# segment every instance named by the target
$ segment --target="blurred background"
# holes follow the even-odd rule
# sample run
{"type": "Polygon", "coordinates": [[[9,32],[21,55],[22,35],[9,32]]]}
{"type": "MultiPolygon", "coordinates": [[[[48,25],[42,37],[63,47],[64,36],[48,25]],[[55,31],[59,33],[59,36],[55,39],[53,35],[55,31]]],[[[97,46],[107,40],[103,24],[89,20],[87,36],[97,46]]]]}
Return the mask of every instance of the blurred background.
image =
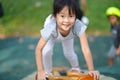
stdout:
{"type": "MultiPolygon", "coordinates": [[[[0,80],[19,80],[33,72],[36,71],[35,54],[35,48],[37,43],[39,39],[40,34],[39,32],[43,27],[44,21],[47,16],[52,12],[52,4],[53,0],[0,0],[0,4],[2,5],[3,12],[3,16],[0,17],[0,80]]],[[[118,80],[120,79],[120,68],[119,70],[120,64],[115,63],[117,64],[113,66],[108,66],[107,59],[107,53],[112,43],[111,37],[110,34],[110,25],[107,18],[105,14],[106,9],[111,6],[115,6],[119,8],[120,8],[120,0],[87,0],[87,6],[88,8],[86,13],[85,14],[88,18],[90,22],[87,29],[88,39],[92,53],[93,53],[93,57],[96,69],[100,70],[101,73],[107,76],[111,76],[115,78],[118,80]]],[[[54,66],[70,66],[66,59],[64,57],[61,51],[62,50],[61,43],[57,42],[56,43],[54,53],[58,53],[59,54],[54,54],[53,59],[57,59],[55,58],[59,55],[62,57],[60,57],[55,61],[54,62],[54,66]],[[61,58],[65,61],[62,64],[61,58]],[[59,65],[58,63],[59,60],[59,65]]],[[[75,44],[75,50],[76,52],[79,57],[80,64],[83,69],[86,69],[86,67],[84,59],[82,54],[79,54],[81,51],[80,47],[78,43],[79,43],[78,39],[76,37],[75,44]]]]}
{"type": "MultiPolygon", "coordinates": [[[[39,34],[39,31],[43,26],[44,21],[47,15],[49,15],[52,11],[52,4],[53,0],[23,0],[25,1],[17,0],[1,0],[2,8],[3,6],[4,15],[1,19],[0,17],[0,34],[8,37],[9,36],[17,36],[34,35],[39,34]]],[[[87,26],[89,27],[87,31],[90,34],[101,34],[106,35],[104,34],[109,34],[109,26],[108,21],[106,17],[105,12],[108,7],[113,6],[120,7],[120,1],[118,0],[99,0],[101,1],[96,0],[90,1],[92,0],[87,0],[87,8],[88,8],[86,13],[85,14],[89,19],[90,20],[90,24],[87,26]]]]}

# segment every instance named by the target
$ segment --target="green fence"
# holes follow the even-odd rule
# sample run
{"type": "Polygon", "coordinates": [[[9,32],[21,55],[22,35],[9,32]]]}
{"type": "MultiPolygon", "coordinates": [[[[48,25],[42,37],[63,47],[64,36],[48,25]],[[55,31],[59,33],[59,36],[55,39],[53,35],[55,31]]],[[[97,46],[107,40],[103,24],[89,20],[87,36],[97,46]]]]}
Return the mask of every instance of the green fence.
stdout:
{"type": "MultiPolygon", "coordinates": [[[[35,54],[35,48],[37,43],[39,39],[40,38],[25,37],[21,38],[15,37],[11,38],[9,38],[0,40],[0,80],[19,80],[35,71],[36,71],[35,54]]],[[[115,64],[112,67],[108,66],[107,59],[107,53],[112,44],[112,40],[110,36],[88,36],[89,45],[92,53],[95,67],[95,69],[99,70],[100,72],[101,73],[107,76],[110,76],[115,78],[118,80],[120,79],[120,64],[118,64],[115,60],[115,64]]],[[[66,67],[70,67],[70,65],[68,61],[66,59],[63,54],[62,47],[61,43],[56,41],[54,49],[53,62],[53,66],[56,67],[61,67],[59,66],[66,67]],[[64,59],[64,63],[63,61],[64,59]]],[[[80,65],[82,69],[87,69],[84,58],[83,57],[79,43],[79,42],[78,38],[75,38],[74,43],[75,52],[77,53],[80,65]]]]}

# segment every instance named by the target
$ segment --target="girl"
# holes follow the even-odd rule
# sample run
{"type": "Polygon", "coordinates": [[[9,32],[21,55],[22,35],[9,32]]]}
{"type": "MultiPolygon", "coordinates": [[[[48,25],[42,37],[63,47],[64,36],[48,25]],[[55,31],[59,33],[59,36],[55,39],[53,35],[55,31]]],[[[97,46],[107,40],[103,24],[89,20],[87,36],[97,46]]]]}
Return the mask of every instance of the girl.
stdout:
{"type": "Polygon", "coordinates": [[[70,63],[72,67],[72,70],[79,71],[79,72],[81,71],[77,60],[77,57],[74,51],[73,45],[74,37],[77,36],[79,37],[82,48],[83,53],[88,67],[89,72],[92,76],[93,73],[95,80],[97,80],[99,77],[99,72],[94,70],[93,62],[91,52],[89,48],[86,36],[85,29],[86,31],[86,26],[76,18],[79,16],[76,16],[78,11],[78,6],[76,6],[76,4],[75,0],[54,0],[53,7],[53,13],[47,17],[44,27],[40,32],[41,32],[41,36],[36,48],[36,61],[37,65],[38,73],[37,79],[40,80],[45,80],[45,78],[46,76],[51,74],[52,68],[52,58],[54,42],[57,40],[60,40],[62,43],[64,54],[66,58],[67,58],[70,63]]]}

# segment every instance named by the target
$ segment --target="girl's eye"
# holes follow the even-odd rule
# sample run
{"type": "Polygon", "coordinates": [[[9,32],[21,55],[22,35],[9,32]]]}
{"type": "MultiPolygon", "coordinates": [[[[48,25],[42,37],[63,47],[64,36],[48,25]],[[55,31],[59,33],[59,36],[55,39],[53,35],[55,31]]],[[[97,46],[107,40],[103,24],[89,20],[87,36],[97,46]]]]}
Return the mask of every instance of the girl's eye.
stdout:
{"type": "Polygon", "coordinates": [[[64,18],[64,15],[61,15],[62,18],[64,18]]]}
{"type": "Polygon", "coordinates": [[[70,17],[74,17],[74,15],[70,15],[70,17]]]}

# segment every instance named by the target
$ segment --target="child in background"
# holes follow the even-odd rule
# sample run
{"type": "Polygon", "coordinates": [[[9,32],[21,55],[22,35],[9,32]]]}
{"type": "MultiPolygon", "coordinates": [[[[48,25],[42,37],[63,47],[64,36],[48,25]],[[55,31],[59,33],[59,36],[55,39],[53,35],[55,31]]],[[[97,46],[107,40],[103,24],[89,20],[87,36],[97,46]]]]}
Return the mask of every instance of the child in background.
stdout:
{"type": "Polygon", "coordinates": [[[87,1],[85,0],[74,0],[78,3],[76,3],[78,7],[78,12],[77,16],[78,14],[78,19],[82,21],[85,25],[88,25],[89,24],[89,20],[85,15],[85,14],[87,11],[87,1]]]}
{"type": "Polygon", "coordinates": [[[3,17],[4,13],[3,14],[3,9],[1,1],[0,2],[0,18],[3,17]]]}
{"type": "Polygon", "coordinates": [[[86,35],[85,31],[87,27],[78,19],[77,12],[78,6],[76,6],[76,4],[75,0],[54,0],[53,7],[53,13],[48,16],[45,22],[44,27],[40,32],[41,34],[41,36],[36,48],[36,61],[38,72],[37,80],[45,80],[45,76],[46,77],[53,74],[51,74],[53,68],[52,63],[53,47],[56,40],[58,40],[62,42],[62,45],[65,57],[67,58],[70,63],[72,68],[71,70],[74,70],[80,72],[81,70],[79,66],[77,56],[74,50],[74,46],[73,44],[75,35],[76,36],[78,36],[81,44],[82,50],[84,56],[88,67],[89,73],[91,76],[94,75],[94,80],[100,79],[99,78],[99,72],[94,70],[94,66],[92,58],[92,55],[88,44],[86,35]]]}
{"type": "Polygon", "coordinates": [[[119,8],[114,7],[110,7],[106,10],[106,14],[111,25],[111,31],[113,39],[113,44],[110,49],[108,53],[108,62],[110,66],[113,65],[114,61],[114,59],[116,56],[119,61],[120,59],[120,12],[119,8]]]}

